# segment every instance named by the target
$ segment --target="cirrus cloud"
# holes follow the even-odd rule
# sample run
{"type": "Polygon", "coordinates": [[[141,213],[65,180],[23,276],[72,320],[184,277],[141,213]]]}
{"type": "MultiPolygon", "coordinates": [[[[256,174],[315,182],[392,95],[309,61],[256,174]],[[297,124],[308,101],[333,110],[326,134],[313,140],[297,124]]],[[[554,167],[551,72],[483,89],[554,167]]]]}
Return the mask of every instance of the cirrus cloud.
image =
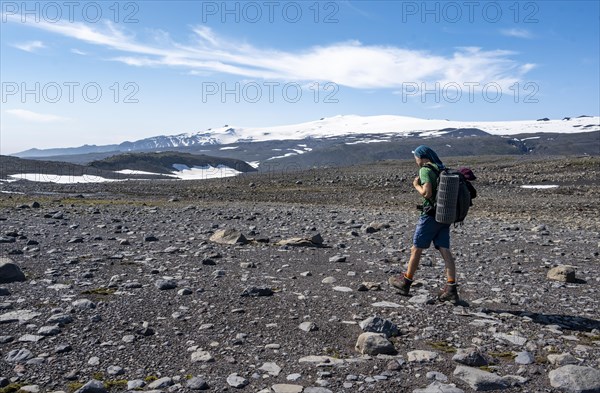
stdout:
{"type": "Polygon", "coordinates": [[[338,42],[324,46],[314,46],[295,51],[260,47],[226,38],[205,26],[191,27],[192,37],[188,43],[174,42],[165,31],[160,33],[160,40],[149,40],[142,42],[131,32],[127,32],[110,22],[91,26],[79,22],[71,23],[64,22],[48,23],[43,21],[30,26],[86,43],[96,45],[121,53],[108,59],[137,67],[168,67],[184,69],[190,74],[203,75],[209,73],[235,75],[244,78],[305,82],[310,81],[326,81],[358,89],[397,89],[407,83],[434,82],[476,83],[483,85],[493,81],[505,88],[520,80],[536,65],[519,63],[512,58],[516,53],[504,50],[487,50],[477,47],[456,48],[452,55],[442,55],[423,50],[408,49],[390,45],[365,45],[357,41],[338,42]]]}

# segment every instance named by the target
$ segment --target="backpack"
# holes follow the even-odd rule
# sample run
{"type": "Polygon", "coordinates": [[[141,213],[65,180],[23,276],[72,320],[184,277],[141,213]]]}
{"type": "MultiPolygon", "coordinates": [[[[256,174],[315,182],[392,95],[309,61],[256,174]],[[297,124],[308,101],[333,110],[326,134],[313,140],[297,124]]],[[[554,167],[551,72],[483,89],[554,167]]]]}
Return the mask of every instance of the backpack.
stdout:
{"type": "Polygon", "coordinates": [[[447,168],[441,171],[434,166],[428,164],[425,166],[429,168],[437,175],[436,196],[435,201],[431,201],[434,207],[428,214],[435,217],[436,221],[446,224],[462,224],[467,215],[473,199],[476,197],[476,191],[472,184],[467,180],[462,172],[447,168]]]}

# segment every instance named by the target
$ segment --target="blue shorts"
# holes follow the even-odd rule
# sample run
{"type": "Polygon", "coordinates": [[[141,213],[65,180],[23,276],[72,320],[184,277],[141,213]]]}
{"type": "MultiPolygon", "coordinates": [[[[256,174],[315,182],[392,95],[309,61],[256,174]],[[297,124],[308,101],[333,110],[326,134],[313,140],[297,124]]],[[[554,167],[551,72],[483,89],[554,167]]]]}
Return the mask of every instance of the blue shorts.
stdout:
{"type": "Polygon", "coordinates": [[[450,249],[450,224],[443,224],[436,222],[433,216],[421,215],[413,237],[413,243],[415,247],[424,249],[429,248],[432,240],[436,249],[443,248],[450,249]]]}

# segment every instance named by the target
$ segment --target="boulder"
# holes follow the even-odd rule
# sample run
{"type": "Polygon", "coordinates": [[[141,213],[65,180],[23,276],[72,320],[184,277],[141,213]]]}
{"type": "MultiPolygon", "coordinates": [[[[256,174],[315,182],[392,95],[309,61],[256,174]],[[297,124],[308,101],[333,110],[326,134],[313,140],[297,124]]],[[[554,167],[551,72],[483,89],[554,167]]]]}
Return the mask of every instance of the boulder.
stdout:
{"type": "Polygon", "coordinates": [[[395,354],[396,352],[393,344],[382,334],[375,333],[367,332],[363,333],[359,336],[355,346],[355,350],[360,353],[373,356],[381,354],[395,354]]]}
{"type": "Polygon", "coordinates": [[[398,327],[394,323],[389,320],[378,317],[369,317],[358,324],[364,332],[368,332],[384,334],[387,337],[397,336],[399,333],[398,327]]]}
{"type": "Polygon", "coordinates": [[[223,230],[218,230],[211,236],[209,240],[216,243],[223,244],[231,245],[240,244],[247,244],[248,242],[247,238],[240,232],[234,229],[225,229],[223,230]]]}
{"type": "Polygon", "coordinates": [[[600,370],[588,367],[573,365],[567,365],[551,371],[550,370],[549,377],[551,386],[553,387],[569,393],[595,393],[600,392],[600,370]]]}
{"type": "Polygon", "coordinates": [[[563,282],[572,283],[576,282],[575,271],[574,267],[564,265],[560,265],[551,269],[547,274],[547,279],[551,280],[563,282]]]}
{"type": "Polygon", "coordinates": [[[17,282],[21,282],[26,280],[26,278],[19,266],[14,263],[11,259],[7,258],[0,257],[0,284],[17,282]]]}

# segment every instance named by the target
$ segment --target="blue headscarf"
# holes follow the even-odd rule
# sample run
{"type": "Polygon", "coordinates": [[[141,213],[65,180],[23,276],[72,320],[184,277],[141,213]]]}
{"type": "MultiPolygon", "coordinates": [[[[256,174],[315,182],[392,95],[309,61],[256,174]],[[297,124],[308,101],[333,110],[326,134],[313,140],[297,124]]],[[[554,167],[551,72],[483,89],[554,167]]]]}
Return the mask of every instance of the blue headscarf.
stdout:
{"type": "Polygon", "coordinates": [[[423,145],[419,145],[413,152],[414,156],[418,158],[424,158],[429,159],[432,163],[436,164],[439,169],[442,170],[446,168],[435,152],[430,147],[423,145]]]}

